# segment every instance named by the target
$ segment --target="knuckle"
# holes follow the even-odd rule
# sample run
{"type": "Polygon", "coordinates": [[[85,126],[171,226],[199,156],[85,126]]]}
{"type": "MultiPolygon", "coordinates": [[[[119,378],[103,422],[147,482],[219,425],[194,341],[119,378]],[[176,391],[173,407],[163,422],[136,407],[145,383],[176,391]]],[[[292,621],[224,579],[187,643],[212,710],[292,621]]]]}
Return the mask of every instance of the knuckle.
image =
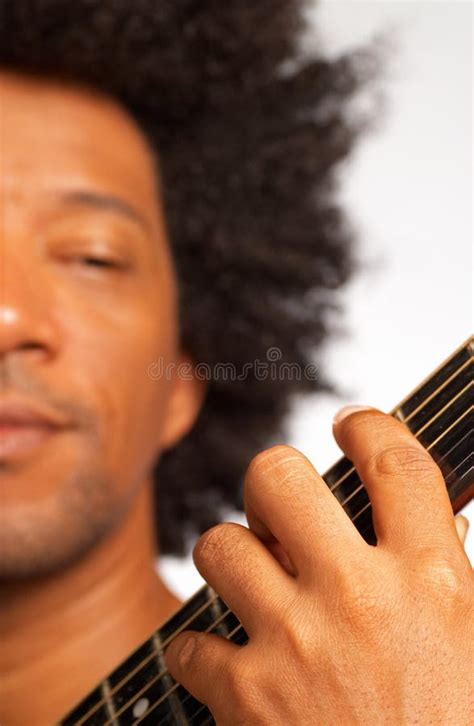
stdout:
{"type": "Polygon", "coordinates": [[[472,599],[472,591],[473,585],[471,568],[466,568],[464,561],[461,563],[456,557],[446,553],[428,551],[418,558],[418,572],[422,588],[434,592],[437,599],[445,603],[453,601],[461,601],[468,597],[472,599]]]}
{"type": "Polygon", "coordinates": [[[289,656],[291,662],[295,662],[302,666],[313,663],[316,655],[322,650],[325,637],[325,633],[322,628],[315,626],[319,614],[317,604],[312,605],[306,600],[295,603],[280,620],[278,632],[286,646],[281,650],[289,656]]]}
{"type": "Polygon", "coordinates": [[[358,411],[344,418],[339,424],[339,429],[345,438],[350,439],[360,434],[364,435],[373,430],[373,435],[376,435],[382,431],[386,432],[390,426],[396,425],[395,420],[376,409],[372,408],[358,411]]]}
{"type": "Polygon", "coordinates": [[[207,530],[198,540],[193,550],[193,558],[196,560],[204,560],[211,561],[222,557],[223,548],[227,550],[241,537],[241,525],[230,523],[221,523],[207,530]]]}
{"type": "Polygon", "coordinates": [[[316,654],[318,652],[314,630],[314,625],[311,627],[302,621],[290,628],[286,628],[284,632],[285,648],[285,652],[290,653],[291,661],[297,663],[301,666],[313,662],[316,654]]]}
{"type": "Polygon", "coordinates": [[[393,606],[390,595],[392,589],[382,580],[377,580],[369,569],[359,568],[357,572],[351,577],[345,579],[340,585],[337,595],[337,608],[342,621],[349,625],[352,632],[363,632],[364,635],[373,630],[378,633],[385,623],[390,620],[393,606]]]}
{"type": "Polygon", "coordinates": [[[339,610],[344,621],[349,624],[353,631],[367,628],[373,625],[378,627],[380,622],[381,608],[379,599],[367,592],[363,592],[359,590],[355,590],[348,596],[340,599],[339,606],[339,610]]]}
{"type": "Polygon", "coordinates": [[[295,489],[297,489],[300,500],[315,493],[314,469],[306,457],[300,452],[290,446],[282,445],[273,447],[254,457],[248,468],[244,483],[244,501],[246,510],[252,501],[265,500],[271,501],[282,507],[288,506],[295,507],[295,489]]]}
{"type": "Polygon", "coordinates": [[[254,668],[244,662],[240,662],[236,659],[230,668],[228,668],[226,676],[226,686],[231,703],[235,705],[236,711],[239,715],[239,721],[232,721],[233,724],[262,724],[266,723],[262,718],[262,695],[258,682],[254,668]]]}
{"type": "Polygon", "coordinates": [[[264,475],[275,467],[289,462],[293,462],[297,463],[303,461],[303,457],[301,453],[292,447],[287,445],[276,445],[259,453],[251,460],[247,470],[246,478],[249,480],[264,475]]]}
{"type": "Polygon", "coordinates": [[[248,684],[248,679],[247,675],[243,669],[235,664],[229,668],[227,672],[227,681],[226,686],[233,703],[239,704],[241,707],[243,704],[244,695],[248,694],[248,690],[244,687],[248,684]]]}
{"type": "Polygon", "coordinates": [[[437,471],[437,467],[434,461],[428,452],[413,446],[401,446],[397,445],[386,448],[373,455],[367,462],[368,469],[376,475],[395,477],[405,473],[416,474],[417,478],[422,478],[426,479],[433,478],[437,471]]]}

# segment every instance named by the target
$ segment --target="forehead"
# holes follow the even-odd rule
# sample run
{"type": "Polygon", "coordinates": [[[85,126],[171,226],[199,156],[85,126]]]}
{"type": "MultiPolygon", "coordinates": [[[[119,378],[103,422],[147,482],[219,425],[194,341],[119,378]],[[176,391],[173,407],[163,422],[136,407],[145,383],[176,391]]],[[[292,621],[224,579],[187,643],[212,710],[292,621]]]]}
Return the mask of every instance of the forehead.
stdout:
{"type": "Polygon", "coordinates": [[[0,71],[0,104],[2,108],[2,132],[0,136],[0,151],[2,159],[1,186],[7,191],[19,194],[65,191],[69,188],[88,188],[114,193],[124,196],[139,207],[151,209],[156,205],[157,194],[155,164],[148,144],[138,126],[126,110],[110,98],[82,87],[0,71]]]}

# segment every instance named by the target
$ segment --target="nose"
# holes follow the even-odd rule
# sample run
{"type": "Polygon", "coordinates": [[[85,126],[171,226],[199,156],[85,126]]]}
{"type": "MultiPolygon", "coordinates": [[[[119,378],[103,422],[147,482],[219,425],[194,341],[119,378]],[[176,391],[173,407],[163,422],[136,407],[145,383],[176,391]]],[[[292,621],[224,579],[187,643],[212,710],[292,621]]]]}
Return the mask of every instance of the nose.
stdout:
{"type": "Polygon", "coordinates": [[[49,286],[40,280],[41,276],[32,259],[26,253],[7,251],[0,239],[0,361],[18,356],[26,356],[46,360],[55,354],[57,339],[53,318],[52,306],[48,302],[50,298],[49,286]]]}

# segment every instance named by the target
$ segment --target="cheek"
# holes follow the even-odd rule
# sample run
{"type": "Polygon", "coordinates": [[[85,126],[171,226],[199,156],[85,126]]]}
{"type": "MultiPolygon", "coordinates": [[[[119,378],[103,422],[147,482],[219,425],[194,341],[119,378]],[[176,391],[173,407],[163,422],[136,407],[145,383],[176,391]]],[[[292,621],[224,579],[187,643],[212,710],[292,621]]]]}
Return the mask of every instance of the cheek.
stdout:
{"type": "Polygon", "coordinates": [[[66,354],[71,359],[64,364],[77,372],[79,389],[87,392],[88,399],[97,412],[101,439],[107,466],[124,480],[143,477],[154,463],[159,451],[160,435],[166,413],[170,384],[165,377],[157,380],[148,375],[149,365],[161,358],[166,363],[174,360],[175,352],[176,325],[171,304],[141,298],[137,301],[122,300],[121,304],[99,305],[92,306],[86,301],[76,303],[69,317],[68,326],[73,321],[71,342],[66,354]]]}

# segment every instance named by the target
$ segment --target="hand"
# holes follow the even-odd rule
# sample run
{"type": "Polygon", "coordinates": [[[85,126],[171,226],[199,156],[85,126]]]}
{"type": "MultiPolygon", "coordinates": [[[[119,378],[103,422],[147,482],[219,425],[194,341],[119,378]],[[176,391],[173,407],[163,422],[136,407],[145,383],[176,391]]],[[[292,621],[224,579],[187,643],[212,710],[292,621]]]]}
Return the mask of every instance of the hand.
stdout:
{"type": "Polygon", "coordinates": [[[244,648],[213,634],[184,632],[166,649],[166,663],[173,676],[211,711],[219,726],[242,724],[288,725],[341,724],[474,724],[474,687],[472,671],[474,660],[474,586],[472,569],[459,538],[444,480],[437,465],[405,425],[373,408],[350,413],[334,424],[335,439],[356,468],[370,496],[378,545],[367,545],[317,472],[303,455],[289,446],[276,446],[253,458],[245,479],[244,499],[249,528],[229,523],[213,527],[200,538],[193,552],[197,569],[240,619],[250,638],[244,648]]]}

